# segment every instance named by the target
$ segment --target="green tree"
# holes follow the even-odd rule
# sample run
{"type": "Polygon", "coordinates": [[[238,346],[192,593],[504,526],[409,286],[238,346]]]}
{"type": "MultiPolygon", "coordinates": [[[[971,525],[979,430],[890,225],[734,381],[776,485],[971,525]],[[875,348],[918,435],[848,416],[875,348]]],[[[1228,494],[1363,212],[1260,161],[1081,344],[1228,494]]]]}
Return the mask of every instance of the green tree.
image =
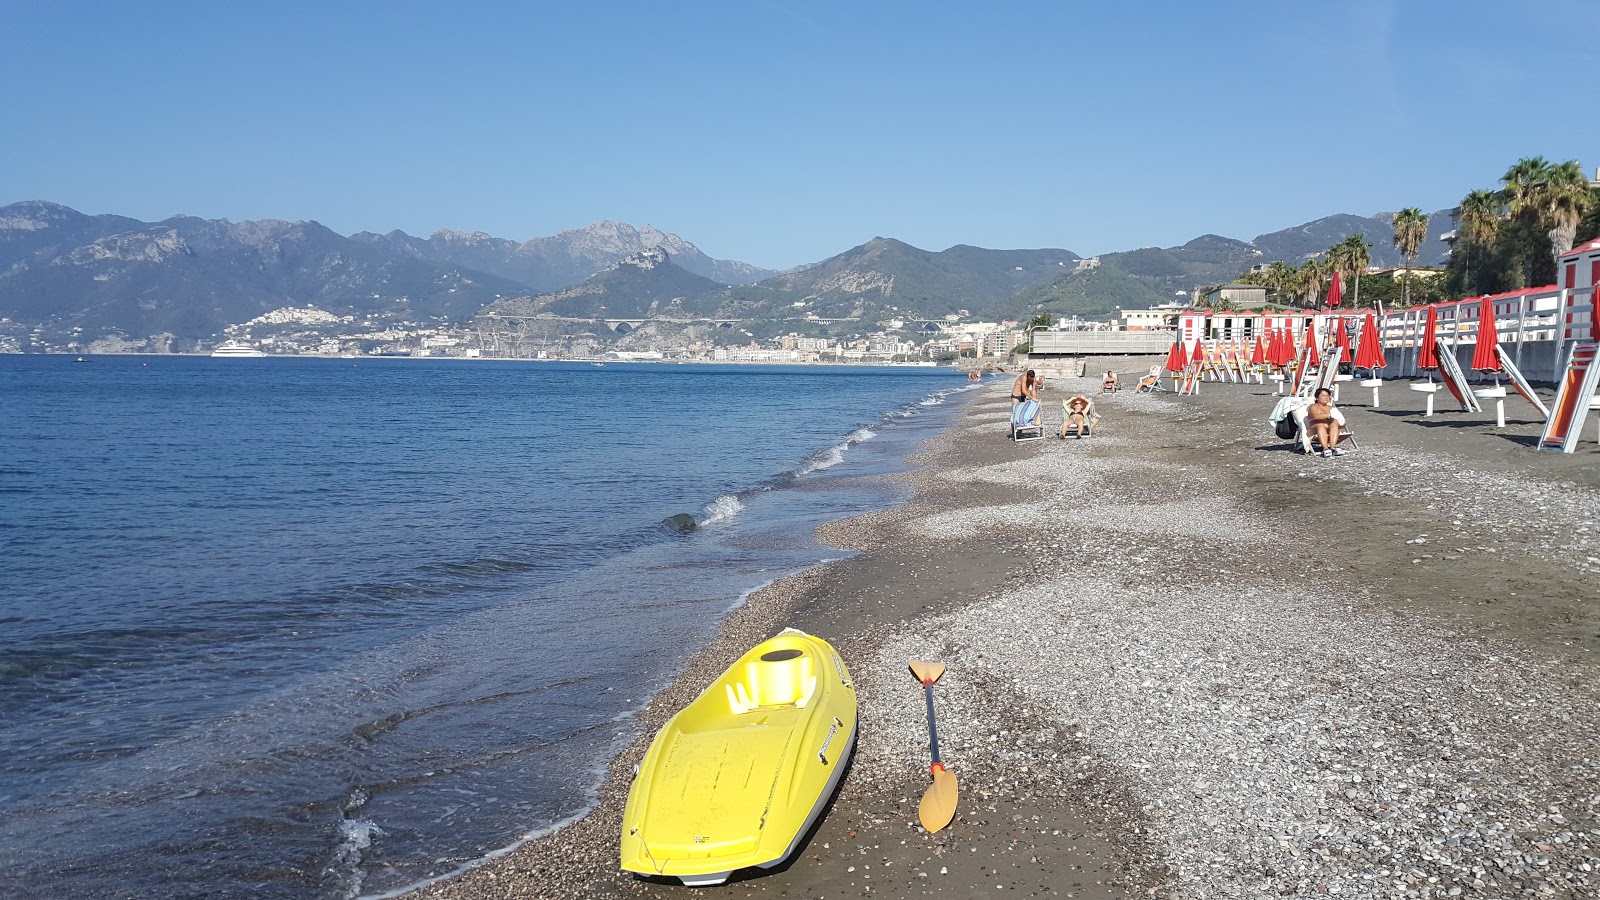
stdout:
{"type": "Polygon", "coordinates": [[[1417,207],[1402,209],[1395,217],[1393,245],[1407,261],[1403,291],[1403,304],[1410,306],[1411,271],[1427,233],[1428,217],[1417,207]]]}
{"type": "Polygon", "coordinates": [[[1468,193],[1456,209],[1457,235],[1449,260],[1448,293],[1459,296],[1497,292],[1504,283],[1504,255],[1498,251],[1506,203],[1496,191],[1480,189],[1468,193]]]}
{"type": "Polygon", "coordinates": [[[1541,222],[1548,226],[1553,261],[1572,249],[1578,225],[1594,199],[1581,168],[1576,161],[1568,161],[1548,167],[1542,193],[1541,222]]]}
{"type": "Polygon", "coordinates": [[[1545,224],[1546,188],[1553,167],[1542,156],[1520,158],[1501,178],[1501,194],[1509,214],[1509,227],[1504,229],[1503,246],[1514,260],[1521,278],[1516,287],[1543,282],[1544,270],[1549,269],[1553,275],[1553,266],[1540,266],[1543,256],[1538,249],[1548,229],[1545,224]]]}
{"type": "Polygon", "coordinates": [[[1280,260],[1272,262],[1264,272],[1266,286],[1273,299],[1279,302],[1288,302],[1295,280],[1294,269],[1280,260]]]}
{"type": "Polygon", "coordinates": [[[1322,293],[1330,268],[1324,261],[1315,258],[1307,260],[1295,270],[1294,288],[1303,298],[1302,306],[1309,308],[1320,308],[1322,293]]]}
{"type": "Polygon", "coordinates": [[[1463,199],[1458,209],[1459,229],[1458,241],[1475,244],[1492,244],[1498,236],[1504,202],[1496,192],[1484,189],[1470,191],[1463,199]]]}
{"type": "Polygon", "coordinates": [[[1372,245],[1360,233],[1350,235],[1343,241],[1329,249],[1327,256],[1330,266],[1340,272],[1343,282],[1353,290],[1352,306],[1360,306],[1360,279],[1372,262],[1370,252],[1372,245]]]}

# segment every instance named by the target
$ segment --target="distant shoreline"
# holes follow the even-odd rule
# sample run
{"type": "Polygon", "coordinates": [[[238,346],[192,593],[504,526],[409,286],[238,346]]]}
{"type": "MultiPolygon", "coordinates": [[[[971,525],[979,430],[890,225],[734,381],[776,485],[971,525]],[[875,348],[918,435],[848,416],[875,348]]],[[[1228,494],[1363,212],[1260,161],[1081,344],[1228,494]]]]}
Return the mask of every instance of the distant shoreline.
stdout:
{"type": "MultiPolygon", "coordinates": [[[[240,359],[297,359],[427,361],[558,363],[621,365],[729,365],[752,366],[821,366],[834,367],[948,369],[961,371],[982,366],[961,366],[951,363],[935,363],[931,365],[916,363],[790,361],[718,360],[691,359],[631,360],[596,358],[544,359],[521,357],[468,357],[462,356],[366,355],[279,354],[268,353],[259,357],[236,357],[240,359]]],[[[105,357],[156,358],[219,358],[207,353],[84,352],[21,353],[0,352],[0,356],[33,357],[67,357],[82,358],[105,357]]]]}

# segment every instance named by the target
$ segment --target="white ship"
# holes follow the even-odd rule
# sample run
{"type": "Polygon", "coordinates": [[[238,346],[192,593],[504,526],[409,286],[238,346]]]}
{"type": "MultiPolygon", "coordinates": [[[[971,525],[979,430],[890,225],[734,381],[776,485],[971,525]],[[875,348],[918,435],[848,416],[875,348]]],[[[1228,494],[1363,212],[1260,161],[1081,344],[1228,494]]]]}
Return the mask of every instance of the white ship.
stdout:
{"type": "Polygon", "coordinates": [[[223,357],[266,357],[264,352],[249,344],[238,341],[228,341],[217,347],[211,354],[212,358],[223,357]]]}

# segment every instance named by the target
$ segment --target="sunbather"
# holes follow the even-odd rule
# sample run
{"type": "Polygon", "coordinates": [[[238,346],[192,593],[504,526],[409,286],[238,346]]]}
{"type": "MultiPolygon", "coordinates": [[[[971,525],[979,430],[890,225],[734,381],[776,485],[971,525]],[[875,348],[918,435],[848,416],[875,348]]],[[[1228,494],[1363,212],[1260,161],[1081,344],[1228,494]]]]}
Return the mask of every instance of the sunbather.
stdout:
{"type": "Polygon", "coordinates": [[[1344,451],[1337,448],[1343,416],[1333,404],[1331,389],[1321,388],[1316,391],[1313,403],[1305,409],[1305,419],[1312,435],[1322,447],[1322,457],[1344,456],[1344,451]]]}
{"type": "Polygon", "coordinates": [[[1074,431],[1077,438],[1092,435],[1094,423],[1097,418],[1092,401],[1080,394],[1072,397],[1063,403],[1063,419],[1060,437],[1065,440],[1070,426],[1074,431]]]}

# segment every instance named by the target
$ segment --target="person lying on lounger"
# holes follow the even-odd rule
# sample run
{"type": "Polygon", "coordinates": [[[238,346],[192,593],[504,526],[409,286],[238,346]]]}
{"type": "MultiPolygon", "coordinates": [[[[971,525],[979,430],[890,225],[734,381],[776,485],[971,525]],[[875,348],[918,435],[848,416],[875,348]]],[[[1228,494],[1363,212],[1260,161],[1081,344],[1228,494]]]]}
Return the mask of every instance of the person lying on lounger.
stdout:
{"type": "Polygon", "coordinates": [[[1063,403],[1063,419],[1060,437],[1065,440],[1070,426],[1074,430],[1078,438],[1091,435],[1095,421],[1098,417],[1095,413],[1092,401],[1080,394],[1072,397],[1063,403]]]}
{"type": "Polygon", "coordinates": [[[1322,457],[1344,456],[1344,451],[1337,448],[1343,416],[1335,407],[1332,400],[1332,392],[1327,387],[1316,390],[1314,402],[1305,409],[1305,420],[1312,435],[1322,447],[1322,457]]]}
{"type": "Polygon", "coordinates": [[[1101,393],[1113,393],[1117,391],[1119,378],[1114,371],[1108,371],[1102,380],[1101,393]]]}

